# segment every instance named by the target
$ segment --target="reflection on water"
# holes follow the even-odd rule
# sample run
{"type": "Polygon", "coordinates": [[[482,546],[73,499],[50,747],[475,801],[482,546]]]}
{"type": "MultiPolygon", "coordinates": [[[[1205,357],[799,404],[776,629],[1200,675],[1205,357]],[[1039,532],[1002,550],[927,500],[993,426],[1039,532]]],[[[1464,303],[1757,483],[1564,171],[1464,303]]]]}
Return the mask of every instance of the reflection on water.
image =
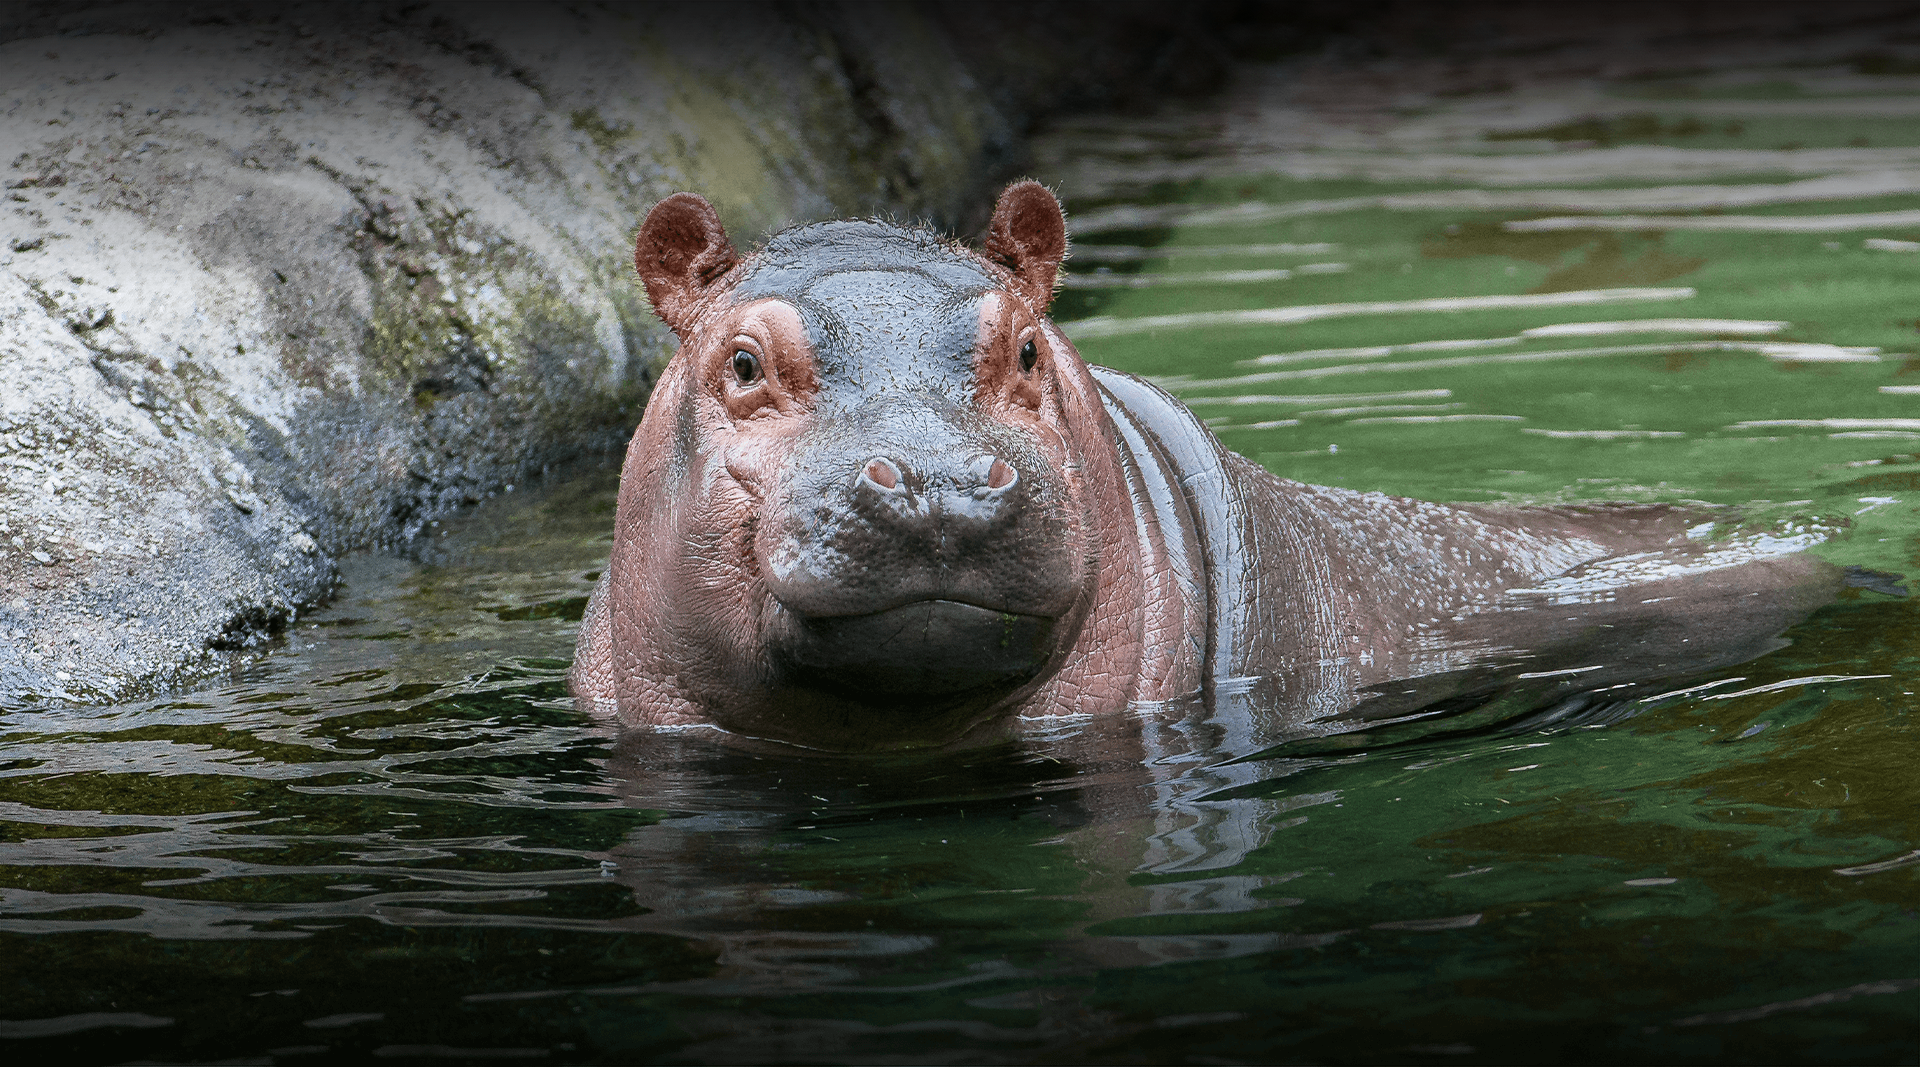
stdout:
{"type": "Polygon", "coordinates": [[[1464,96],[1386,107],[1337,67],[1253,78],[1209,114],[1062,128],[1044,144],[1078,222],[1077,268],[1154,281],[1070,286],[1057,305],[1090,358],[1161,378],[1238,450],[1291,478],[1447,500],[1741,505],[1739,517],[1696,538],[1704,555],[1807,534],[1828,563],[1791,581],[1734,567],[1711,598],[1626,567],[1520,593],[1510,611],[1443,633],[1421,669],[1223,685],[1213,701],[1142,707],[1132,721],[1053,720],[996,749],[926,757],[826,758],[744,745],[699,730],[620,736],[575,712],[562,687],[580,609],[608,552],[613,482],[607,475],[502,498],[435,532],[413,560],[354,560],[342,598],[292,629],[284,646],[194,691],[116,705],[0,709],[0,942],[9,964],[0,1035],[22,1050],[89,1060],[1020,1061],[1914,1060],[1920,999],[1920,796],[1913,784],[1916,609],[1869,571],[1912,571],[1920,474],[1911,366],[1916,224],[1907,128],[1883,117],[1920,87],[1838,63],[1464,96]],[[1263,683],[1366,727],[1342,741],[1262,734],[1263,683]],[[1621,229],[1528,225],[1584,212],[1737,222],[1621,229]],[[1741,574],[1795,597],[1746,598],[1741,574]],[[1451,734],[1405,741],[1441,713],[1451,734]],[[1782,109],[1784,86],[1824,111],[1782,109]],[[1867,230],[1818,220],[1872,214],[1867,230]]]}

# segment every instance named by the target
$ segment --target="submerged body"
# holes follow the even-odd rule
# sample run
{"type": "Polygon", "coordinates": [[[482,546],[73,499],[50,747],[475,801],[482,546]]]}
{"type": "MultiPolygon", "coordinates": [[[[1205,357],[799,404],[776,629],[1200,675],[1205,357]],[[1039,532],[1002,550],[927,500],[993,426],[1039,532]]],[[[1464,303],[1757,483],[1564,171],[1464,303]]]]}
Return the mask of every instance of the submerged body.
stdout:
{"type": "Polygon", "coordinates": [[[1184,407],[1138,378],[1085,364],[1044,314],[1066,246],[1064,220],[1052,195],[1028,182],[1002,195],[983,255],[921,232],[870,222],[824,223],[783,234],[745,261],[733,252],[707,203],[683,193],[658,205],[641,230],[635,262],[655,307],[684,343],[659,383],[623,469],[613,557],[586,614],[572,684],[579,698],[636,725],[711,725],[749,736],[841,751],[952,744],[1002,737],[1020,720],[1181,706],[1228,726],[1244,748],[1445,719],[1464,711],[1509,715],[1601,689],[1628,696],[1639,683],[1749,658],[1838,587],[1838,572],[1783,545],[1704,541],[1700,516],[1665,507],[1515,508],[1445,505],[1284,481],[1225,449],[1184,407]]]}

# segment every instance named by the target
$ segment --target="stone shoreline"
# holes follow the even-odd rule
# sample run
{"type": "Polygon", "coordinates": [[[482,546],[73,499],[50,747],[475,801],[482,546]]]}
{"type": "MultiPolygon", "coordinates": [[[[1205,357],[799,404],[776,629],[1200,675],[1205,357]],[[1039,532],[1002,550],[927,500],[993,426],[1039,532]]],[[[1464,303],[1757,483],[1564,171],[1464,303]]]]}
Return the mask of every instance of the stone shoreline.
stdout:
{"type": "Polygon", "coordinates": [[[404,545],[435,517],[566,465],[618,455],[672,341],[630,278],[630,232],[651,202],[679,188],[703,192],[742,237],[823,216],[880,213],[967,228],[1022,157],[1022,137],[1035,114],[1159,83],[1192,88],[1225,71],[1198,21],[1210,8],[1125,7],[1096,25],[1093,10],[1056,12],[1024,27],[980,26],[966,5],[682,6],[24,4],[0,20],[0,544],[0,703],[114,699],[177,683],[274,638],[303,609],[330,594],[341,552],[404,545]]]}

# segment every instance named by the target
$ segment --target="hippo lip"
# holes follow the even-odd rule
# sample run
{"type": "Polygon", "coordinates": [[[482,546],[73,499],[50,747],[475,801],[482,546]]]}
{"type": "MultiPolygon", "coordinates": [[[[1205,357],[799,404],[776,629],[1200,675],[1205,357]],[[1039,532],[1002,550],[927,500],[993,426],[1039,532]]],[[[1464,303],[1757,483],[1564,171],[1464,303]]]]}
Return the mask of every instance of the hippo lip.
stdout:
{"type": "Polygon", "coordinates": [[[800,683],[868,702],[898,702],[909,699],[957,696],[989,688],[1012,689],[1034,676],[1047,662],[1055,620],[1050,617],[1015,613],[953,600],[932,598],[916,600],[878,611],[851,615],[817,616],[789,615],[779,657],[788,674],[800,683]]]}
{"type": "Polygon", "coordinates": [[[987,602],[962,596],[927,593],[929,594],[899,596],[853,610],[805,610],[781,599],[781,607],[798,617],[809,620],[847,619],[883,616],[903,609],[925,604],[945,604],[974,609],[999,615],[1026,616],[1051,621],[1053,615],[1025,609],[1005,602],[987,602]]]}

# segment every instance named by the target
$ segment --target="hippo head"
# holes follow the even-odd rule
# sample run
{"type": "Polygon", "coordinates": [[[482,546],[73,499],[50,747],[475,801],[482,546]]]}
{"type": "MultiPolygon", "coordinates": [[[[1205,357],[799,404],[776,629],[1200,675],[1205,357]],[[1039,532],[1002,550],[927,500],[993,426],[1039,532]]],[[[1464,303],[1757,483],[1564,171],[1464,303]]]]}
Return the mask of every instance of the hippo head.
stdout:
{"type": "Polygon", "coordinates": [[[982,255],[929,232],[872,221],[832,221],[784,231],[747,259],[736,255],[707,201],[682,193],[657,204],[638,233],[635,264],[655,309],[683,341],[651,403],[622,480],[648,479],[631,507],[623,484],[621,535],[610,578],[645,617],[623,655],[654,698],[694,705],[682,715],[755,735],[843,749],[941,742],[976,728],[1037,685],[1073,644],[1098,588],[1099,530],[1081,462],[1090,384],[1076,355],[1044,318],[1066,245],[1064,218],[1053,195],[1030,181],[1003,193],[982,255]]]}

